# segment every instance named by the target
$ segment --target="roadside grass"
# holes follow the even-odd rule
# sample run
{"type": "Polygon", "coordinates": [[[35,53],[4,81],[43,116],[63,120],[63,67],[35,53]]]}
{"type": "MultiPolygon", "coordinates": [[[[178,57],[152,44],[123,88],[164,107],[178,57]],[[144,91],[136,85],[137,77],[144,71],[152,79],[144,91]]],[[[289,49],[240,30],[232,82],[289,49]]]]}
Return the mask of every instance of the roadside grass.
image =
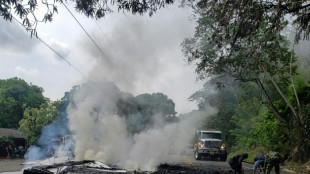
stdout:
{"type": "Polygon", "coordinates": [[[255,147],[257,148],[245,149],[236,151],[229,153],[228,158],[230,158],[235,155],[244,153],[248,153],[248,158],[243,161],[250,163],[254,163],[254,158],[257,154],[261,154],[266,155],[267,151],[265,147],[255,147]]]}

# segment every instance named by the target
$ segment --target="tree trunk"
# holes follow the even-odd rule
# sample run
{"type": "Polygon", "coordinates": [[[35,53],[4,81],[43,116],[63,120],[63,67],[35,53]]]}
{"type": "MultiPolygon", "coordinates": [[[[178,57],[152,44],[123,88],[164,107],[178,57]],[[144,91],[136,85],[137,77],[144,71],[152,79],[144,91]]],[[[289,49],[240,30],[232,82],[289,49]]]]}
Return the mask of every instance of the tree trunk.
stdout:
{"type": "Polygon", "coordinates": [[[292,105],[288,100],[287,98],[283,93],[279,87],[273,79],[269,73],[269,72],[266,71],[264,67],[263,68],[263,69],[265,73],[269,79],[276,88],[279,93],[286,103],[290,108],[296,118],[298,117],[298,115],[296,111],[292,105]]]}
{"type": "Polygon", "coordinates": [[[277,118],[282,122],[286,124],[287,124],[287,121],[283,118],[280,116],[280,114],[277,109],[272,102],[266,90],[262,84],[259,78],[257,78],[255,82],[259,87],[267,102],[270,108],[277,118]]]}

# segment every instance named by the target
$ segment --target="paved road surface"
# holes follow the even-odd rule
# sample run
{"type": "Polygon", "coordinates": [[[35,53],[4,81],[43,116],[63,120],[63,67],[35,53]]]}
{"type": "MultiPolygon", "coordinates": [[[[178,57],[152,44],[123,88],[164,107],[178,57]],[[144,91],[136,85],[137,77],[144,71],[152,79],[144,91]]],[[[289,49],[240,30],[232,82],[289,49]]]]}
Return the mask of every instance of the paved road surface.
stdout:
{"type": "Polygon", "coordinates": [[[24,165],[23,164],[25,160],[23,159],[0,159],[0,172],[2,174],[1,172],[5,172],[20,171],[23,167],[24,165]]]}
{"type": "MultiPolygon", "coordinates": [[[[227,162],[219,161],[215,161],[208,159],[204,158],[201,160],[195,160],[194,158],[194,154],[192,150],[188,150],[185,154],[170,154],[169,158],[162,162],[165,163],[172,165],[178,165],[182,167],[188,167],[193,169],[197,169],[205,171],[213,171],[215,170],[225,174],[230,173],[232,174],[233,172],[227,162]]],[[[19,170],[21,169],[23,160],[1,160],[0,163],[0,173],[6,171],[20,171],[15,173],[14,174],[18,173],[23,173],[19,170]],[[10,166],[10,169],[6,168],[10,166]]],[[[245,174],[250,174],[252,173],[251,169],[253,164],[243,163],[243,168],[245,172],[245,174]]],[[[10,172],[6,174],[13,174],[13,173],[10,172]]]]}
{"type": "MultiPolygon", "coordinates": [[[[167,163],[172,164],[178,164],[182,166],[192,167],[193,168],[206,170],[210,170],[210,169],[214,170],[221,171],[221,173],[233,173],[233,172],[227,161],[223,162],[224,161],[215,161],[210,159],[204,158],[201,160],[195,160],[194,156],[194,152],[193,150],[189,150],[184,154],[174,154],[171,156],[175,156],[167,163]]],[[[242,165],[244,170],[244,173],[247,174],[251,174],[252,172],[252,170],[253,164],[245,163],[245,161],[242,165]]],[[[281,174],[287,174],[286,172],[280,171],[281,174]]],[[[273,168],[273,171],[270,173],[273,174],[275,173],[273,168]]]]}

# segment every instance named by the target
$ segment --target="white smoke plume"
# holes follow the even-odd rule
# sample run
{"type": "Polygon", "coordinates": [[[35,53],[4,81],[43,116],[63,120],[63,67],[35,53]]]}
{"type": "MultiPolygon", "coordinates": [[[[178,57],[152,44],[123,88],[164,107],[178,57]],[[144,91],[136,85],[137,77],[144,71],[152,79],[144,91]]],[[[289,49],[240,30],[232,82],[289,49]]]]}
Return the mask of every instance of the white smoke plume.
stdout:
{"type": "MultiPolygon", "coordinates": [[[[87,85],[79,90],[74,99],[75,106],[68,110],[68,115],[70,127],[74,134],[75,148],[75,156],[76,160],[82,160],[86,159],[99,160],[105,163],[118,165],[120,167],[130,169],[137,169],[145,171],[154,171],[158,165],[168,160],[173,150],[179,151],[184,150],[191,140],[196,128],[200,126],[201,121],[206,118],[206,114],[199,114],[180,119],[177,123],[154,125],[153,128],[132,136],[127,133],[125,118],[116,115],[116,102],[121,96],[121,92],[114,86],[108,83],[87,85]]],[[[210,107],[209,114],[214,114],[216,111],[210,107]]]]}
{"type": "MultiPolygon", "coordinates": [[[[74,146],[68,146],[74,149],[75,160],[82,160],[86,159],[99,160],[105,163],[117,165],[122,168],[152,171],[160,164],[168,162],[172,152],[180,152],[186,148],[194,135],[197,128],[199,128],[208,115],[215,114],[216,110],[211,107],[207,113],[197,113],[188,117],[180,118],[178,122],[167,124],[158,116],[162,113],[154,113],[152,127],[135,135],[130,135],[127,131],[127,124],[139,126],[139,119],[144,118],[142,114],[129,120],[117,115],[116,101],[124,96],[120,90],[134,94],[151,93],[158,91],[164,93],[170,93],[168,97],[179,103],[186,103],[186,99],[192,92],[190,87],[195,83],[186,80],[189,76],[182,60],[180,44],[185,37],[192,35],[194,28],[187,20],[188,15],[184,10],[171,7],[171,9],[163,9],[151,18],[127,15],[120,17],[113,17],[113,21],[117,21],[109,31],[103,28],[109,39],[105,38],[102,32],[96,31],[90,32],[103,50],[104,55],[87,39],[82,37],[75,42],[77,49],[69,55],[75,57],[83,57],[85,63],[94,65],[88,73],[87,81],[92,81],[96,83],[88,83],[75,93],[73,104],[67,110],[70,130],[73,134],[74,146]],[[113,82],[117,87],[111,84],[105,81],[113,82]],[[167,24],[162,25],[163,19],[167,24]]],[[[180,104],[175,107],[180,108],[177,112],[188,111],[188,104],[180,104]]],[[[101,24],[106,24],[103,20],[101,24]]],[[[57,151],[59,155],[62,151],[57,151]]]]}

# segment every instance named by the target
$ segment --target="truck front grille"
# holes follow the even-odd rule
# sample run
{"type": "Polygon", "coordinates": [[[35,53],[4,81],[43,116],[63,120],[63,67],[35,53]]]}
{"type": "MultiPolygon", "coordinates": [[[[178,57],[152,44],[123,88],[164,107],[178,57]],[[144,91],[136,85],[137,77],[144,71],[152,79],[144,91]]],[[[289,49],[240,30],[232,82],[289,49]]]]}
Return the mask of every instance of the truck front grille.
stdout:
{"type": "Polygon", "coordinates": [[[205,147],[208,148],[220,148],[221,142],[219,141],[205,141],[205,147]]]}

